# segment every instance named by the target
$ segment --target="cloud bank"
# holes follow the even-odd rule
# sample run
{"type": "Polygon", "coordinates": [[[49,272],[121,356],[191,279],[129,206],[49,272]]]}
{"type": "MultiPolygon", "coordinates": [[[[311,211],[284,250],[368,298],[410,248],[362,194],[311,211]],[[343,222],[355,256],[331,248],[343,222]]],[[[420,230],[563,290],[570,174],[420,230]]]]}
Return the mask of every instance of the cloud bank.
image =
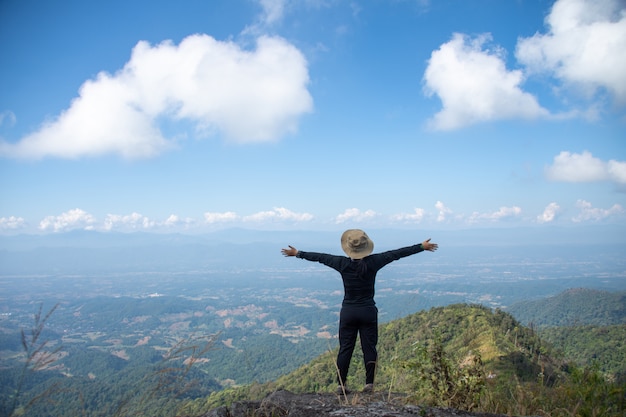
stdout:
{"type": "MultiPolygon", "coordinates": [[[[60,233],[75,230],[110,232],[180,232],[185,231],[198,233],[228,227],[286,227],[319,226],[319,218],[309,212],[295,212],[283,207],[276,207],[270,210],[245,215],[241,215],[233,211],[217,212],[205,212],[202,220],[170,214],[165,220],[154,219],[137,212],[129,214],[106,214],[103,219],[99,219],[94,215],[79,208],[72,209],[58,215],[47,216],[38,223],[38,232],[47,232],[60,233]]],[[[574,207],[565,210],[556,202],[550,202],[540,214],[533,217],[522,217],[523,209],[517,206],[504,206],[495,211],[473,212],[468,215],[454,211],[438,200],[431,211],[421,208],[415,208],[413,212],[387,215],[368,209],[350,208],[325,222],[328,227],[354,222],[364,225],[379,227],[393,226],[399,224],[435,227],[443,225],[447,226],[473,226],[502,224],[515,222],[519,226],[535,223],[543,224],[554,223],[561,218],[564,211],[577,212],[568,221],[575,223],[583,223],[607,221],[623,218],[626,212],[620,204],[614,204],[608,208],[593,207],[592,203],[585,200],[578,200],[574,207]]],[[[22,216],[0,217],[0,232],[11,234],[27,230],[29,223],[22,216]]]]}
{"type": "Polygon", "coordinates": [[[307,62],[299,50],[281,38],[264,36],[257,38],[256,50],[245,50],[233,42],[221,42],[207,35],[188,36],[178,46],[169,41],[154,46],[142,41],[135,46],[130,59],[122,69],[115,74],[101,73],[81,86],[78,97],[57,117],[16,143],[0,142],[0,155],[12,157],[37,159],[50,156],[64,158],[116,154],[126,158],[142,158],[151,157],[175,146],[180,137],[168,137],[165,126],[174,124],[191,131],[196,136],[208,136],[218,134],[227,140],[239,143],[273,141],[297,131],[299,118],[313,109],[313,100],[307,89],[309,81],[307,62]]]}

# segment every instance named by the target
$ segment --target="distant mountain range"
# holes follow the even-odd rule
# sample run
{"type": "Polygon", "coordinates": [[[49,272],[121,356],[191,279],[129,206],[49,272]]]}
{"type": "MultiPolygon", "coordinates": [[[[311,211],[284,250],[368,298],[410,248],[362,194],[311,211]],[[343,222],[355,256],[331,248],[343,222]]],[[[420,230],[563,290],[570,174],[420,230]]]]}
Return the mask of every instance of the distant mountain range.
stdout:
{"type": "MultiPolygon", "coordinates": [[[[281,263],[280,248],[290,244],[300,249],[341,254],[338,231],[269,231],[232,228],[205,234],[163,234],[140,232],[129,233],[82,231],[36,235],[0,235],[0,275],[9,274],[75,273],[146,271],[188,268],[194,269],[206,262],[221,264],[225,266],[236,264],[248,267],[273,267],[281,263]]],[[[470,257],[492,252],[521,252],[531,254],[543,254],[548,247],[550,253],[585,251],[594,251],[600,254],[626,251],[626,225],[561,227],[442,230],[396,229],[375,229],[367,231],[374,241],[376,252],[419,243],[427,237],[440,244],[440,253],[453,257],[470,257]],[[597,245],[590,245],[592,239],[598,239],[597,245]]]]}
{"type": "MultiPolygon", "coordinates": [[[[308,230],[264,230],[237,228],[228,228],[200,234],[191,230],[187,233],[156,233],[139,231],[126,233],[77,230],[40,234],[8,234],[0,235],[0,250],[27,250],[39,247],[59,247],[78,246],[83,247],[142,246],[156,244],[178,245],[227,243],[236,244],[267,243],[283,245],[288,244],[339,248],[339,238],[343,229],[318,231],[308,230]]],[[[420,242],[424,239],[430,237],[446,246],[548,245],[560,245],[583,244],[588,246],[592,243],[612,245],[617,244],[626,244],[626,224],[601,225],[600,224],[566,226],[475,228],[426,230],[415,226],[395,229],[380,229],[364,227],[379,248],[388,248],[420,242]]]]}

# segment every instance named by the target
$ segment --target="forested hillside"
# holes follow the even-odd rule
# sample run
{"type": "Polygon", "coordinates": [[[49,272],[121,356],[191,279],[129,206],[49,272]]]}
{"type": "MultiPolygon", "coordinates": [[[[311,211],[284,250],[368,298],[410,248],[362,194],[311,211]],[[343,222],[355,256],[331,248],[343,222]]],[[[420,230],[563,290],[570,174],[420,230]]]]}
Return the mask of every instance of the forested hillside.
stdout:
{"type": "Polygon", "coordinates": [[[626,373],[626,314],[626,292],[611,292],[585,288],[575,288],[545,299],[516,303],[507,310],[523,323],[536,329],[540,336],[555,348],[555,353],[582,366],[594,366],[604,373],[619,380],[624,380],[626,373]]]}
{"type": "Polygon", "coordinates": [[[535,327],[595,325],[602,326],[626,324],[626,292],[612,292],[586,288],[576,288],[561,293],[555,296],[541,299],[515,303],[506,310],[524,324],[535,327]]]}
{"type": "Polygon", "coordinates": [[[591,367],[596,367],[603,373],[617,380],[626,381],[626,324],[608,326],[569,326],[545,328],[539,331],[540,336],[554,347],[559,356],[574,362],[580,366],[591,367]]]}

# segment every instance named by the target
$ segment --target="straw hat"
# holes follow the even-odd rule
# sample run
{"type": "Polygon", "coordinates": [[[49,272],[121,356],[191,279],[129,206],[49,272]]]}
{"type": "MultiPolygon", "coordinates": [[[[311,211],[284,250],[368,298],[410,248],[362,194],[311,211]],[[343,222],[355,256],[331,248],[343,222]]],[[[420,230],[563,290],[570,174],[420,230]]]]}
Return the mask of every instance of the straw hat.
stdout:
{"type": "Polygon", "coordinates": [[[342,234],[341,243],[342,248],[349,257],[353,259],[361,259],[372,253],[374,247],[374,243],[370,239],[365,232],[359,229],[349,229],[342,234]]]}

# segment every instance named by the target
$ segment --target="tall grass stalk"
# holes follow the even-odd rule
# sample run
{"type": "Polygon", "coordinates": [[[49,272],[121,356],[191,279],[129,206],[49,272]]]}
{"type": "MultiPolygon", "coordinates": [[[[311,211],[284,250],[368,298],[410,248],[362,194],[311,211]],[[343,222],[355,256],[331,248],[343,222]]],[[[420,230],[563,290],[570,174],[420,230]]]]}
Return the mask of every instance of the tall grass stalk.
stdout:
{"type": "Polygon", "coordinates": [[[34,324],[28,335],[23,329],[20,330],[21,342],[25,357],[24,364],[21,370],[13,393],[9,400],[8,406],[3,411],[4,415],[11,417],[19,414],[23,414],[35,403],[51,395],[57,388],[56,383],[41,393],[30,399],[24,404],[20,406],[20,398],[23,392],[25,383],[29,376],[34,372],[40,371],[49,366],[57,360],[57,354],[62,346],[58,346],[50,352],[47,348],[49,340],[42,340],[43,331],[47,321],[59,305],[57,302],[42,318],[43,304],[40,304],[38,311],[34,317],[34,324]]]}

